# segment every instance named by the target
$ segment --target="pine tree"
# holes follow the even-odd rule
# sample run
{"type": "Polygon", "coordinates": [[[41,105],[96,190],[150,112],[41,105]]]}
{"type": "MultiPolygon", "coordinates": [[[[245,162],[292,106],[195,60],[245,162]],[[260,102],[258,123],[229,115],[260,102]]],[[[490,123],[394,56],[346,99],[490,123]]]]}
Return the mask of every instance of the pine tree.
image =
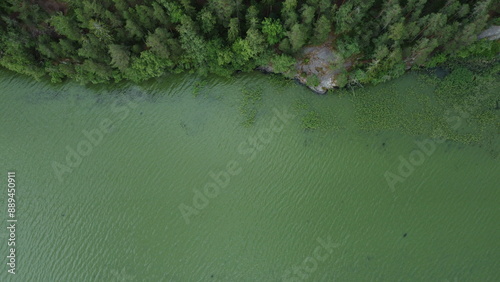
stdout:
{"type": "Polygon", "coordinates": [[[87,83],[91,83],[95,84],[102,83],[106,82],[112,79],[113,76],[111,68],[104,64],[99,63],[89,59],[87,59],[81,64],[76,66],[75,69],[76,71],[75,80],[83,84],[87,83]]]}
{"type": "Polygon", "coordinates": [[[304,4],[303,6],[302,4],[301,11],[302,23],[307,26],[308,25],[312,24],[313,21],[315,16],[315,8],[306,4],[304,4]]]}
{"type": "Polygon", "coordinates": [[[389,38],[395,41],[399,41],[403,39],[404,39],[405,33],[404,23],[401,21],[400,21],[389,26],[389,38]]]}
{"type": "Polygon", "coordinates": [[[414,63],[418,65],[422,65],[427,59],[431,53],[438,45],[438,41],[435,39],[421,38],[417,43],[412,49],[410,59],[412,64],[413,63],[414,63]]]}
{"type": "Polygon", "coordinates": [[[292,28],[288,34],[288,37],[290,41],[291,47],[292,52],[297,52],[307,41],[307,34],[304,29],[301,25],[297,23],[292,28]]]}
{"type": "Polygon", "coordinates": [[[154,13],[154,9],[151,7],[144,5],[136,5],[133,10],[132,10],[135,15],[137,15],[136,20],[137,22],[144,30],[151,31],[155,29],[157,25],[157,23],[155,20],[154,13]]]}
{"type": "Polygon", "coordinates": [[[198,20],[201,24],[201,28],[205,34],[209,34],[213,31],[216,24],[217,19],[216,18],[213,14],[212,12],[205,8],[203,8],[198,15],[198,20]]]}
{"type": "Polygon", "coordinates": [[[402,14],[402,10],[398,0],[389,0],[385,2],[384,3],[381,15],[381,24],[384,29],[388,27],[391,24],[400,20],[403,15],[402,14]]]}
{"type": "Polygon", "coordinates": [[[328,36],[331,31],[331,23],[325,15],[321,15],[317,21],[316,21],[314,29],[314,35],[312,38],[313,43],[319,44],[324,42],[327,40],[328,36]]]}
{"type": "Polygon", "coordinates": [[[154,32],[149,34],[146,39],[146,44],[148,48],[150,48],[151,52],[152,52],[159,57],[164,59],[169,58],[170,54],[170,52],[167,46],[167,45],[171,40],[172,36],[168,31],[168,30],[161,28],[157,28],[154,32]]]}
{"type": "Polygon", "coordinates": [[[402,6],[404,7],[403,8],[402,12],[405,18],[406,18],[410,21],[408,22],[413,22],[417,20],[420,17],[425,5],[427,1],[428,0],[408,0],[407,4],[402,6]]]}
{"type": "Polygon", "coordinates": [[[348,2],[343,5],[342,4],[338,10],[337,9],[335,20],[336,20],[335,31],[338,34],[340,34],[348,32],[353,28],[353,23],[354,25],[353,19],[350,14],[351,14],[353,9],[353,4],[352,6],[351,2],[348,2]]]}
{"type": "Polygon", "coordinates": [[[129,19],[126,19],[125,29],[134,37],[137,39],[139,39],[143,37],[144,35],[144,31],[140,25],[133,19],[131,18],[127,18],[129,19]]]}
{"type": "Polygon", "coordinates": [[[209,0],[208,2],[208,6],[213,13],[215,13],[219,19],[221,23],[225,26],[227,26],[231,17],[234,14],[239,10],[242,5],[242,0],[209,0]]]}
{"type": "Polygon", "coordinates": [[[181,20],[181,24],[178,28],[180,35],[180,39],[182,47],[186,52],[184,58],[187,59],[187,62],[194,63],[198,67],[202,68],[206,68],[207,53],[205,46],[205,42],[202,36],[200,36],[197,30],[195,22],[191,18],[187,16],[183,16],[181,20]]]}
{"type": "Polygon", "coordinates": [[[66,16],[59,12],[59,13],[53,16],[49,19],[49,22],[55,29],[59,34],[65,36],[70,39],[76,41],[80,40],[81,34],[79,29],[75,22],[70,20],[70,18],[66,16]]]}
{"type": "Polygon", "coordinates": [[[113,40],[109,28],[103,23],[99,21],[91,19],[88,25],[89,29],[95,36],[97,38],[104,44],[108,44],[112,42],[113,40]]]}
{"type": "Polygon", "coordinates": [[[245,16],[247,28],[249,29],[252,28],[257,28],[260,22],[259,18],[258,17],[258,10],[255,6],[251,5],[247,10],[247,12],[245,16]]]}
{"type": "Polygon", "coordinates": [[[96,61],[101,61],[102,63],[105,59],[107,57],[102,55],[107,53],[106,49],[107,45],[103,45],[101,41],[95,36],[93,34],[89,34],[82,40],[82,44],[81,46],[78,50],[78,56],[88,59],[92,59],[96,61]]]}
{"type": "Polygon", "coordinates": [[[266,40],[264,36],[260,31],[261,30],[254,28],[252,28],[247,31],[247,35],[245,39],[245,40],[249,42],[249,46],[252,54],[252,57],[256,57],[265,52],[267,47],[266,40]]]}
{"type": "Polygon", "coordinates": [[[334,1],[326,0],[319,0],[318,7],[320,11],[321,14],[327,14],[330,10],[332,6],[332,2],[334,1]]]}
{"type": "Polygon", "coordinates": [[[240,34],[239,20],[236,18],[232,18],[230,21],[228,29],[228,41],[232,43],[233,42],[238,38],[239,38],[240,34]]]}
{"type": "Polygon", "coordinates": [[[158,2],[154,2],[152,3],[153,15],[154,19],[160,23],[161,25],[165,26],[169,24],[169,21],[167,16],[167,12],[158,2]]]}
{"type": "Polygon", "coordinates": [[[167,10],[167,15],[171,22],[174,23],[180,23],[185,14],[181,7],[178,3],[173,2],[169,2],[166,0],[158,0],[161,5],[167,10]]]}
{"type": "Polygon", "coordinates": [[[283,3],[283,7],[281,11],[281,16],[284,22],[284,24],[287,29],[291,29],[291,27],[295,25],[298,21],[298,16],[296,11],[297,7],[297,0],[285,0],[283,3]]]}
{"type": "Polygon", "coordinates": [[[117,68],[121,71],[124,72],[127,68],[129,66],[130,58],[130,53],[129,49],[125,46],[116,44],[112,44],[108,46],[109,50],[109,54],[111,57],[111,64],[112,66],[117,68]]]}

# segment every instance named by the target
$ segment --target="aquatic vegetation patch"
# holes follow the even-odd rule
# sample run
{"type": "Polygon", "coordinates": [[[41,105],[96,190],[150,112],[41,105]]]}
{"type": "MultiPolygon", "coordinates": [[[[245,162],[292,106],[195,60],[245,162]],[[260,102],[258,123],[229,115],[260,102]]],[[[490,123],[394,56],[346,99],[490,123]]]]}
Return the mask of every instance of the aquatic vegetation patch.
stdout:
{"type": "Polygon", "coordinates": [[[199,80],[194,84],[192,92],[195,97],[197,97],[201,94],[201,90],[207,85],[207,81],[205,80],[199,80]]]}
{"type": "Polygon", "coordinates": [[[315,111],[309,111],[307,114],[302,117],[302,126],[306,129],[317,129],[319,128],[321,124],[319,114],[315,111]]]}
{"type": "Polygon", "coordinates": [[[500,112],[495,108],[498,101],[498,95],[500,88],[500,80],[490,73],[482,74],[474,73],[467,69],[462,68],[458,68],[443,80],[438,82],[435,93],[438,100],[444,110],[448,113],[453,113],[460,118],[460,126],[455,130],[459,135],[454,135],[454,140],[458,139],[467,143],[478,142],[486,138],[491,138],[495,133],[495,124],[498,124],[500,112]],[[467,138],[461,138],[462,135],[467,138]]]}
{"type": "Polygon", "coordinates": [[[308,130],[312,130],[319,129],[322,124],[320,116],[318,112],[312,108],[309,101],[302,99],[298,99],[293,103],[293,108],[296,114],[301,117],[301,124],[302,128],[308,130]]]}
{"type": "Polygon", "coordinates": [[[477,88],[477,83],[474,82],[476,78],[473,72],[465,68],[459,68],[454,70],[447,76],[441,81],[436,81],[436,88],[435,93],[437,98],[443,103],[455,104],[459,104],[468,96],[475,94],[474,92],[477,88]]]}
{"type": "Polygon", "coordinates": [[[358,89],[351,99],[355,105],[356,117],[356,122],[360,129],[367,130],[395,130],[402,131],[408,134],[445,139],[467,144],[480,142],[493,137],[498,131],[499,117],[500,111],[495,110],[500,86],[498,78],[492,73],[478,73],[466,68],[458,67],[442,79],[438,78],[431,72],[426,73],[414,74],[379,85],[358,89]]]}
{"type": "Polygon", "coordinates": [[[277,87],[285,87],[291,85],[292,80],[285,78],[282,76],[278,74],[272,73],[270,73],[265,75],[269,82],[273,85],[277,87]]]}
{"type": "Polygon", "coordinates": [[[309,106],[305,100],[301,99],[297,99],[294,103],[293,106],[294,110],[299,111],[308,109],[309,106]]]}
{"type": "Polygon", "coordinates": [[[338,130],[344,128],[340,123],[339,118],[331,108],[316,108],[311,105],[309,101],[302,99],[297,99],[293,105],[294,112],[301,117],[301,127],[306,130],[338,130]]]}
{"type": "Polygon", "coordinates": [[[247,127],[253,125],[255,121],[257,114],[257,105],[261,102],[262,98],[263,89],[259,87],[248,87],[240,90],[243,95],[242,100],[240,107],[240,112],[243,116],[245,120],[241,123],[247,127]]]}
{"type": "Polygon", "coordinates": [[[356,110],[356,114],[355,118],[359,128],[368,130],[393,129],[401,128],[401,114],[403,111],[403,106],[396,90],[389,85],[378,86],[360,89],[352,97],[356,110]]]}

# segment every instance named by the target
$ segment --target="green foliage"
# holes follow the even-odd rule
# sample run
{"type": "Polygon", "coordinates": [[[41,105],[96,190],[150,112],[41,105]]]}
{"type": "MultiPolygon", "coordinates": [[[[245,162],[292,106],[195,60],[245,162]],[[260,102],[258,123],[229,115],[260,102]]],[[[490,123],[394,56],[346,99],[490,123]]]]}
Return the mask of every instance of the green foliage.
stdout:
{"type": "Polygon", "coordinates": [[[132,60],[130,69],[128,74],[128,78],[136,82],[138,82],[154,77],[158,77],[164,73],[165,68],[172,66],[172,61],[171,63],[168,59],[164,59],[154,54],[151,50],[141,52],[140,57],[136,57],[132,60]]]}
{"type": "Polygon", "coordinates": [[[307,85],[310,86],[315,87],[319,85],[320,84],[320,80],[316,74],[314,74],[310,75],[307,79],[307,85]]]}
{"type": "Polygon", "coordinates": [[[253,57],[253,55],[254,55],[250,46],[250,45],[249,41],[239,38],[232,46],[232,48],[236,55],[237,55],[245,61],[251,60],[249,59],[253,57]]]}
{"type": "Polygon", "coordinates": [[[233,13],[237,12],[242,5],[242,0],[212,0],[208,1],[208,6],[211,10],[213,12],[217,15],[220,21],[227,24],[233,13]]]}
{"type": "Polygon", "coordinates": [[[275,20],[270,18],[265,18],[262,22],[262,32],[267,36],[267,40],[269,44],[273,45],[279,42],[283,37],[285,33],[284,34],[284,29],[279,20],[275,20]]]}
{"type": "Polygon", "coordinates": [[[358,44],[358,43],[351,38],[345,38],[337,40],[337,46],[338,50],[343,58],[348,58],[361,52],[359,45],[358,44]]]}
{"type": "Polygon", "coordinates": [[[170,18],[170,21],[173,23],[180,23],[184,15],[181,6],[174,2],[168,2],[165,0],[161,0],[160,2],[166,9],[170,18]]]}
{"type": "Polygon", "coordinates": [[[345,71],[338,74],[337,75],[335,79],[336,79],[336,85],[341,88],[345,87],[348,83],[348,75],[345,71]]]}
{"type": "Polygon", "coordinates": [[[283,54],[279,55],[277,55],[273,57],[271,61],[274,71],[276,72],[285,74],[285,75],[291,71],[296,63],[296,61],[293,57],[283,54]]]}
{"type": "Polygon", "coordinates": [[[76,74],[75,80],[83,84],[84,83],[91,83],[95,84],[102,83],[109,81],[112,77],[112,73],[111,69],[106,65],[95,62],[91,60],[84,60],[83,64],[75,66],[76,74]]]}
{"type": "Polygon", "coordinates": [[[12,71],[31,76],[36,79],[40,79],[44,74],[43,69],[33,64],[34,58],[30,51],[22,46],[16,46],[18,47],[12,46],[7,46],[7,49],[4,49],[2,53],[7,54],[0,58],[0,65],[12,71]]]}
{"type": "Polygon", "coordinates": [[[481,57],[487,59],[492,59],[500,53],[500,41],[496,40],[490,40],[484,39],[477,41],[473,44],[464,48],[457,53],[458,57],[463,58],[467,58],[472,56],[481,57]]]}
{"type": "Polygon", "coordinates": [[[365,71],[361,70],[362,69],[357,69],[357,70],[351,73],[349,77],[349,82],[351,85],[358,86],[362,84],[362,83],[366,83],[368,81],[368,77],[365,71]]]}
{"type": "Polygon", "coordinates": [[[49,3],[38,5],[44,1],[8,0],[0,3],[0,66],[39,79],[45,76],[56,82],[71,78],[83,83],[103,83],[125,79],[139,81],[169,73],[192,72],[230,76],[235,70],[252,71],[256,66],[272,65],[276,71],[291,77],[294,63],[306,44],[314,44],[336,51],[337,63],[331,66],[339,74],[335,78],[340,86],[364,83],[380,83],[397,77],[413,66],[434,66],[459,59],[473,60],[475,65],[488,65],[499,53],[499,41],[477,40],[477,35],[489,25],[498,23],[498,18],[489,20],[489,16],[497,16],[498,4],[491,0],[469,1],[450,0],[444,1],[408,0],[356,0],[342,1],[312,0],[302,1],[294,0],[274,1],[211,0],[205,1],[179,0],[156,0],[134,1],[125,0],[79,1],[61,1],[69,4],[56,9],[49,3]]]}
{"type": "Polygon", "coordinates": [[[446,55],[444,54],[440,54],[433,57],[426,63],[426,67],[433,68],[431,67],[435,67],[447,61],[448,59],[446,55]]]}

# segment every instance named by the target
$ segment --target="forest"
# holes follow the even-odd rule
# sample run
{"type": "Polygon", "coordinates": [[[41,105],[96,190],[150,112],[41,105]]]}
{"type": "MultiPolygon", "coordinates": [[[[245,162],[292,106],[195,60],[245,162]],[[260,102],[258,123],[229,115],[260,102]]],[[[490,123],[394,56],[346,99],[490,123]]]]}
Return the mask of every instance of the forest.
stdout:
{"type": "Polygon", "coordinates": [[[484,60],[498,60],[499,41],[477,40],[478,34],[492,24],[499,25],[500,2],[491,0],[472,1],[462,0],[429,1],[425,0],[302,0],[271,0],[255,1],[233,0],[82,0],[5,0],[0,2],[0,65],[6,69],[38,79],[48,78],[55,83],[70,79],[86,84],[126,81],[140,82],[152,78],[174,73],[195,72],[201,75],[214,74],[228,77],[237,71],[249,72],[260,66],[271,66],[277,72],[291,75],[304,47],[318,45],[331,41],[331,46],[339,57],[335,67],[339,70],[338,85],[380,83],[399,76],[409,69],[431,67],[457,59],[480,57],[484,60]]]}

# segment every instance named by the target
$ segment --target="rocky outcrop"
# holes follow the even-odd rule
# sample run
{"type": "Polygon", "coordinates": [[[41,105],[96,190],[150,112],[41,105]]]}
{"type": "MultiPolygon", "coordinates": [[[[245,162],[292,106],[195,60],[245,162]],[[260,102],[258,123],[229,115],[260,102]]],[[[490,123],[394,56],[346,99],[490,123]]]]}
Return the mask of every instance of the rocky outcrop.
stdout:
{"type": "MultiPolygon", "coordinates": [[[[331,37],[328,41],[321,45],[304,47],[301,51],[293,70],[286,74],[287,77],[292,77],[318,94],[325,94],[330,89],[332,89],[338,86],[336,79],[342,68],[339,68],[339,56],[335,53],[332,45],[333,37],[331,37]]],[[[267,73],[275,73],[274,68],[270,65],[257,67],[257,70],[267,73]]],[[[344,64],[344,68],[348,68],[352,65],[351,61],[344,64]]]]}
{"type": "Polygon", "coordinates": [[[308,86],[309,88],[318,93],[323,94],[329,89],[331,89],[337,86],[335,79],[335,75],[339,71],[331,67],[338,61],[338,57],[333,51],[330,46],[321,46],[306,47],[302,50],[302,58],[295,66],[297,73],[295,77],[298,81],[308,86]]]}
{"type": "Polygon", "coordinates": [[[478,37],[478,39],[481,39],[485,38],[491,40],[496,40],[500,39],[500,26],[491,26],[491,27],[482,32],[478,37]]]}

